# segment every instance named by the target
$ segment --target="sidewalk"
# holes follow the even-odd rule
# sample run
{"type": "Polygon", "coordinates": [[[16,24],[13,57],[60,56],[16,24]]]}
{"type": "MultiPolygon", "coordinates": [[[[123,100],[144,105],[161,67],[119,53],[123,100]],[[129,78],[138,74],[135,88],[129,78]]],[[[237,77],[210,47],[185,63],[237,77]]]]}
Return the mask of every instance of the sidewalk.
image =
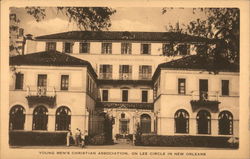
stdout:
{"type": "Polygon", "coordinates": [[[12,146],[9,148],[26,149],[91,149],[89,150],[94,149],[154,149],[161,150],[159,149],[166,150],[236,150],[238,149],[226,148],[217,148],[199,147],[168,147],[150,146],[137,146],[126,144],[117,144],[113,145],[88,145],[83,148],[76,146],[68,146],[70,147],[64,146],[12,146]]]}

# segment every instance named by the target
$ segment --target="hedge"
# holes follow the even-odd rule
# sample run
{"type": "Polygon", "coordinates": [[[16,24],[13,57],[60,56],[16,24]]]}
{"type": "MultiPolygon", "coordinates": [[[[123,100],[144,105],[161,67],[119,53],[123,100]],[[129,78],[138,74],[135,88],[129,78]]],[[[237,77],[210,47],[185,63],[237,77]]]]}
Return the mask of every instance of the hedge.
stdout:
{"type": "Polygon", "coordinates": [[[61,145],[66,145],[66,140],[67,132],[45,132],[27,131],[12,131],[10,132],[9,133],[9,144],[12,146],[35,146],[61,145]]]}
{"type": "Polygon", "coordinates": [[[142,141],[136,141],[137,145],[148,146],[162,146],[181,147],[204,147],[223,148],[238,148],[238,143],[230,143],[228,142],[230,138],[231,137],[209,136],[188,136],[190,135],[184,136],[172,136],[154,135],[141,135],[141,137],[139,139],[142,141]]]}

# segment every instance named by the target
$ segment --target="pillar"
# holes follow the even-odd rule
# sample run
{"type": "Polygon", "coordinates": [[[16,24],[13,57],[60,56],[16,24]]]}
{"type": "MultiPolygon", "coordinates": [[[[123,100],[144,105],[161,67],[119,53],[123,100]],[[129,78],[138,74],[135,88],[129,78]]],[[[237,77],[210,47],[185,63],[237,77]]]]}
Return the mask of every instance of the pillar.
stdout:
{"type": "Polygon", "coordinates": [[[53,114],[54,115],[50,114],[48,116],[48,131],[55,131],[55,115],[53,114]]]}
{"type": "Polygon", "coordinates": [[[26,113],[25,118],[24,130],[29,131],[33,130],[32,129],[32,124],[33,120],[32,122],[33,118],[33,114],[27,114],[26,113]]]}

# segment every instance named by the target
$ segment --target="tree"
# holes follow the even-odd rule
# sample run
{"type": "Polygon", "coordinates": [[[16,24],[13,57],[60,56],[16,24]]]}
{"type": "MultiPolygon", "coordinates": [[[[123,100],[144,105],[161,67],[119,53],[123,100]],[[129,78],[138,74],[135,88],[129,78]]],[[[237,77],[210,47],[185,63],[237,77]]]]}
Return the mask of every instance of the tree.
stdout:
{"type": "MultiPolygon", "coordinates": [[[[240,13],[238,8],[194,8],[193,10],[193,14],[205,13],[206,17],[206,19],[197,19],[193,21],[189,22],[189,24],[183,25],[186,28],[177,28],[177,27],[173,29],[173,26],[171,26],[172,30],[176,30],[184,32],[191,35],[200,36],[202,37],[218,39],[217,48],[211,51],[215,56],[219,56],[225,58],[230,61],[235,63],[239,63],[239,23],[240,13]]],[[[174,8],[163,8],[162,10],[162,14],[167,14],[169,10],[170,11],[174,8]]],[[[179,23],[177,26],[179,27],[179,23]]]]}
{"type": "MultiPolygon", "coordinates": [[[[79,29],[82,30],[90,30],[94,31],[98,30],[108,29],[111,25],[110,17],[117,11],[113,9],[106,7],[57,7],[57,13],[63,15],[67,17],[69,22],[75,22],[79,29]]],[[[10,52],[13,51],[18,50],[17,47],[18,47],[16,43],[15,34],[18,32],[19,28],[20,19],[15,15],[17,14],[10,14],[10,34],[14,35],[14,36],[10,36],[10,52]]],[[[29,15],[33,16],[37,23],[38,22],[43,21],[46,16],[46,9],[48,8],[36,7],[26,7],[25,9],[28,15],[29,15]]],[[[17,53],[20,54],[20,51],[17,53]]]]}

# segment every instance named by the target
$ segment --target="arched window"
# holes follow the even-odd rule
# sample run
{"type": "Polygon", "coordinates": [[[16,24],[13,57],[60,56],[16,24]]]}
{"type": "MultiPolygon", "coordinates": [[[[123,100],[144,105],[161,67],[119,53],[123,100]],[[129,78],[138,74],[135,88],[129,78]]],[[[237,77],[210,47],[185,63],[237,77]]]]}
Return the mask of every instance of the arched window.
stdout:
{"type": "Polygon", "coordinates": [[[189,115],[187,111],[183,109],[178,110],[175,114],[174,119],[175,117],[175,132],[178,133],[188,133],[189,131],[189,115]]]}
{"type": "Polygon", "coordinates": [[[197,120],[198,134],[210,134],[211,132],[211,116],[209,112],[205,110],[200,110],[202,111],[199,111],[196,118],[197,120]]]}
{"type": "Polygon", "coordinates": [[[68,130],[70,129],[71,119],[71,112],[69,108],[64,106],[62,106],[58,108],[56,112],[56,130],[68,130]]]}
{"type": "Polygon", "coordinates": [[[227,111],[222,111],[219,115],[219,134],[224,135],[232,135],[233,133],[233,116],[231,112],[227,111]]]}
{"type": "Polygon", "coordinates": [[[17,106],[12,107],[10,111],[9,118],[9,129],[12,130],[22,130],[24,129],[25,117],[25,109],[20,105],[15,105],[17,106]]]}
{"type": "Polygon", "coordinates": [[[151,117],[147,114],[142,114],[140,118],[141,126],[141,132],[144,133],[150,133],[151,131],[151,117]]]}
{"type": "Polygon", "coordinates": [[[47,130],[48,118],[48,111],[46,107],[42,106],[39,106],[35,108],[33,114],[33,130],[47,130]]]}

